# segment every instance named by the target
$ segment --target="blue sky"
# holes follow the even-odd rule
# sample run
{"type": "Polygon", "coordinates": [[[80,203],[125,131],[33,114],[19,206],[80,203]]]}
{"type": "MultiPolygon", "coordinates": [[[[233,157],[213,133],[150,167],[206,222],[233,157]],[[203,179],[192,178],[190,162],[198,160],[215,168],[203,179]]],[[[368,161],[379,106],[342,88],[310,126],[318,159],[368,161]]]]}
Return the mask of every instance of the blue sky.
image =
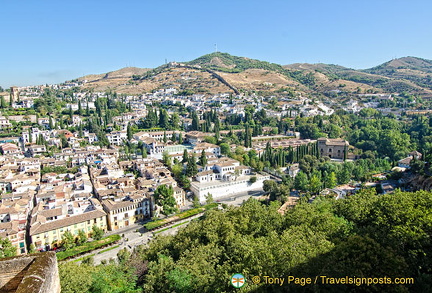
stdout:
{"type": "Polygon", "coordinates": [[[167,61],[188,61],[214,51],[216,43],[220,52],[282,64],[299,63],[330,63],[358,69],[373,67],[396,57],[413,56],[432,59],[432,1],[373,0],[352,1],[348,0],[258,1],[251,0],[245,1],[190,1],[186,0],[118,1],[65,1],[5,1],[1,2],[2,15],[0,19],[0,86],[7,87],[14,85],[22,86],[61,82],[88,74],[104,73],[128,66],[155,68],[167,61]]]}

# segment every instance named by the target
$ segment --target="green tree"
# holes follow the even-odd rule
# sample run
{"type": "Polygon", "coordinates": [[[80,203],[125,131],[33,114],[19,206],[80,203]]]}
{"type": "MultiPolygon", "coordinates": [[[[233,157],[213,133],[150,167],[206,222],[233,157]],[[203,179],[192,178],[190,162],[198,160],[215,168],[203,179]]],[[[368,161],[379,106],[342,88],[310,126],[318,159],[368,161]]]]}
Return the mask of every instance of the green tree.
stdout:
{"type": "Polygon", "coordinates": [[[180,122],[180,118],[178,114],[179,113],[173,113],[170,118],[169,127],[170,129],[174,129],[175,130],[179,128],[180,122]]]}
{"type": "Polygon", "coordinates": [[[2,109],[4,109],[8,107],[8,105],[7,105],[5,100],[3,95],[1,98],[1,100],[0,105],[2,109]]]}
{"type": "Polygon", "coordinates": [[[117,265],[113,264],[99,266],[97,270],[92,274],[92,284],[89,292],[106,293],[138,293],[142,291],[136,288],[136,276],[129,270],[121,270],[117,265]]]}
{"type": "Polygon", "coordinates": [[[222,143],[220,144],[221,154],[225,155],[229,155],[230,153],[230,146],[226,143],[222,143]]]}
{"type": "Polygon", "coordinates": [[[172,163],[171,158],[168,152],[166,151],[164,151],[162,155],[162,160],[166,166],[168,166],[170,168],[172,163]]]}
{"type": "Polygon", "coordinates": [[[183,153],[182,162],[183,163],[187,163],[189,159],[187,149],[184,149],[183,153]]]}
{"type": "Polygon", "coordinates": [[[176,206],[176,202],[174,196],[174,190],[172,186],[168,186],[163,184],[157,187],[154,193],[155,203],[163,209],[162,213],[166,215],[169,215],[174,213],[178,211],[178,210],[176,206]]]}
{"type": "Polygon", "coordinates": [[[94,266],[94,258],[91,254],[90,256],[86,257],[82,260],[82,264],[92,266],[94,266]]]}
{"type": "Polygon", "coordinates": [[[198,172],[196,161],[194,154],[188,158],[188,161],[186,169],[186,174],[188,177],[192,177],[196,175],[198,172]]]}
{"type": "Polygon", "coordinates": [[[206,166],[208,161],[207,162],[207,158],[204,148],[201,153],[201,155],[199,159],[199,164],[204,167],[206,166]]]}
{"type": "Polygon", "coordinates": [[[66,249],[64,250],[68,250],[74,247],[75,247],[75,238],[72,233],[68,230],[67,231],[66,230],[62,236],[62,240],[61,245],[66,249]]]}
{"type": "Polygon", "coordinates": [[[324,177],[324,184],[326,188],[332,188],[336,187],[337,183],[337,178],[335,172],[329,172],[331,173],[324,177]]]}
{"type": "Polygon", "coordinates": [[[82,245],[88,241],[88,238],[86,234],[83,230],[79,230],[78,235],[76,242],[78,246],[82,245]]]}
{"type": "Polygon", "coordinates": [[[308,191],[308,187],[309,183],[307,176],[304,172],[300,171],[295,178],[294,182],[294,186],[297,190],[304,191],[308,191]]]}
{"type": "Polygon", "coordinates": [[[129,262],[131,258],[131,254],[127,248],[122,248],[117,254],[118,261],[121,266],[125,265],[129,262]]]}
{"type": "Polygon", "coordinates": [[[217,141],[216,137],[208,136],[207,135],[204,139],[204,141],[208,143],[215,144],[217,143],[217,141]]]}
{"type": "Polygon", "coordinates": [[[263,185],[263,190],[267,193],[271,193],[277,190],[278,186],[277,182],[276,182],[273,180],[264,180],[263,185]]]}
{"type": "Polygon", "coordinates": [[[0,237],[0,258],[11,257],[17,255],[17,248],[14,246],[13,246],[11,242],[7,237],[3,238],[0,237]]]}
{"type": "Polygon", "coordinates": [[[193,111],[192,114],[192,123],[191,130],[196,130],[194,131],[200,130],[200,128],[199,119],[197,114],[196,111],[193,111]]]}
{"type": "Polygon", "coordinates": [[[321,179],[318,175],[314,174],[310,177],[308,190],[313,194],[317,194],[321,191],[322,187],[322,184],[321,179]]]}
{"type": "Polygon", "coordinates": [[[344,184],[348,183],[351,177],[351,173],[349,169],[345,163],[343,167],[340,171],[339,171],[337,176],[339,185],[340,184],[344,184]]]}
{"type": "Polygon", "coordinates": [[[206,196],[206,204],[210,204],[214,202],[213,195],[210,193],[209,192],[206,196]]]}
{"type": "Polygon", "coordinates": [[[28,253],[31,254],[39,252],[37,251],[34,244],[32,242],[29,247],[29,249],[28,253]]]}
{"type": "Polygon", "coordinates": [[[171,168],[172,174],[173,172],[174,177],[178,179],[182,175],[183,167],[180,163],[176,163],[178,164],[174,164],[171,168]]]}
{"type": "Polygon", "coordinates": [[[104,230],[100,228],[95,225],[93,225],[92,230],[91,236],[94,240],[98,240],[102,239],[103,235],[105,234],[104,230]]]}
{"type": "Polygon", "coordinates": [[[130,124],[131,123],[128,123],[127,128],[127,138],[129,141],[133,138],[133,134],[132,127],[130,124]]]}
{"type": "Polygon", "coordinates": [[[169,117],[167,111],[165,109],[161,109],[160,111],[159,120],[159,126],[165,130],[170,128],[169,121],[169,117]]]}
{"type": "Polygon", "coordinates": [[[194,195],[193,200],[193,207],[195,208],[199,208],[201,205],[199,201],[198,196],[194,195]]]}
{"type": "Polygon", "coordinates": [[[185,269],[176,268],[172,270],[168,272],[167,271],[166,277],[169,284],[170,289],[172,289],[174,293],[175,292],[183,293],[194,292],[192,284],[193,284],[192,280],[193,276],[185,269]]]}
{"type": "Polygon", "coordinates": [[[80,265],[74,262],[63,262],[58,265],[60,281],[61,289],[61,293],[74,293],[91,292],[90,290],[93,280],[91,276],[96,270],[97,272],[97,267],[92,266],[84,264],[80,265]]]}
{"type": "Polygon", "coordinates": [[[141,153],[142,151],[142,156],[143,158],[147,158],[147,148],[143,145],[142,144],[141,153]]]}
{"type": "Polygon", "coordinates": [[[78,101],[78,112],[81,117],[83,115],[83,111],[81,103],[81,101],[78,101]]]}

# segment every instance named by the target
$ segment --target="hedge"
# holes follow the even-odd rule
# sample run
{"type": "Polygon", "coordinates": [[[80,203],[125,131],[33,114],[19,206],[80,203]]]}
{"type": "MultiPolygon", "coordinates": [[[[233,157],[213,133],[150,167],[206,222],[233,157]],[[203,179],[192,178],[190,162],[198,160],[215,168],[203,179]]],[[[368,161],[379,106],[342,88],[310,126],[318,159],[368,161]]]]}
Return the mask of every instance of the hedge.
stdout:
{"type": "Polygon", "coordinates": [[[154,221],[144,224],[145,228],[150,231],[163,226],[179,220],[188,218],[203,212],[210,209],[214,208],[218,206],[218,203],[213,203],[205,205],[202,207],[188,210],[180,213],[168,218],[154,221]]]}
{"type": "Polygon", "coordinates": [[[102,239],[90,242],[88,242],[80,246],[75,247],[66,251],[61,251],[56,254],[58,261],[66,259],[97,249],[119,241],[121,238],[121,236],[116,234],[115,235],[111,235],[102,239]]]}
{"type": "Polygon", "coordinates": [[[202,212],[205,211],[205,208],[194,208],[196,209],[191,209],[181,213],[177,215],[180,219],[184,219],[193,216],[202,212]]]}

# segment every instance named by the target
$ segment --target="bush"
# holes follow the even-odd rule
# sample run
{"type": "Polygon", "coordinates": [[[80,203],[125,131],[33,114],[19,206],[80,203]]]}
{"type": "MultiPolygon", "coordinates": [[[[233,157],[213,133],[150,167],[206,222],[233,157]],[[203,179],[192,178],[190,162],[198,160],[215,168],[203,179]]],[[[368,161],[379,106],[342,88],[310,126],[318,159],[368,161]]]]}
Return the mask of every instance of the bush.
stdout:
{"type": "Polygon", "coordinates": [[[59,261],[62,260],[76,256],[90,251],[103,247],[116,242],[120,240],[122,238],[118,235],[111,235],[102,239],[90,242],[88,242],[80,246],[75,247],[68,250],[59,252],[56,254],[59,261]]]}
{"type": "Polygon", "coordinates": [[[160,220],[149,222],[145,224],[144,225],[145,228],[150,231],[163,226],[167,224],[175,222],[179,220],[188,218],[203,212],[210,209],[217,207],[219,205],[216,203],[211,203],[199,208],[191,209],[180,213],[168,218],[160,220]]]}

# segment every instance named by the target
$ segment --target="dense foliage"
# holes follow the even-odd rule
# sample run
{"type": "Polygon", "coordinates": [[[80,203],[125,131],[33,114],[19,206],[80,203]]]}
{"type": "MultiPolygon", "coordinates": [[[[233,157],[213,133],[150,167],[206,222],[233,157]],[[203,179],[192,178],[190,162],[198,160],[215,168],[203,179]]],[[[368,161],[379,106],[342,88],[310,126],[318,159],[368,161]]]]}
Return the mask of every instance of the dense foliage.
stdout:
{"type": "Polygon", "coordinates": [[[106,265],[92,266],[94,265],[83,264],[79,265],[70,261],[69,263],[64,263],[59,265],[59,272],[61,283],[61,291],[64,293],[80,293],[84,292],[105,293],[137,293],[142,291],[135,288],[137,279],[131,270],[112,263],[106,265]]]}
{"type": "MultiPolygon", "coordinates": [[[[283,276],[292,275],[310,277],[321,275],[336,277],[353,276],[376,277],[414,277],[415,285],[378,285],[357,287],[356,285],[320,285],[315,289],[346,292],[351,290],[392,292],[409,290],[419,292],[431,291],[432,260],[429,255],[432,247],[430,236],[432,232],[432,194],[426,192],[408,193],[398,192],[394,194],[379,196],[372,190],[365,190],[345,200],[315,200],[312,204],[302,203],[283,216],[277,213],[277,204],[265,206],[254,200],[250,200],[241,208],[229,208],[223,211],[209,211],[201,221],[194,221],[175,236],[162,237],[151,243],[150,248],[140,253],[142,260],[148,262],[148,269],[144,276],[143,287],[145,292],[225,292],[231,289],[229,282],[230,277],[233,273],[242,272],[249,281],[253,275],[283,276]]],[[[285,292],[289,288],[262,284],[256,285],[249,282],[243,291],[252,292],[285,292]]],[[[314,288],[291,285],[289,289],[301,291],[314,288]]]]}

